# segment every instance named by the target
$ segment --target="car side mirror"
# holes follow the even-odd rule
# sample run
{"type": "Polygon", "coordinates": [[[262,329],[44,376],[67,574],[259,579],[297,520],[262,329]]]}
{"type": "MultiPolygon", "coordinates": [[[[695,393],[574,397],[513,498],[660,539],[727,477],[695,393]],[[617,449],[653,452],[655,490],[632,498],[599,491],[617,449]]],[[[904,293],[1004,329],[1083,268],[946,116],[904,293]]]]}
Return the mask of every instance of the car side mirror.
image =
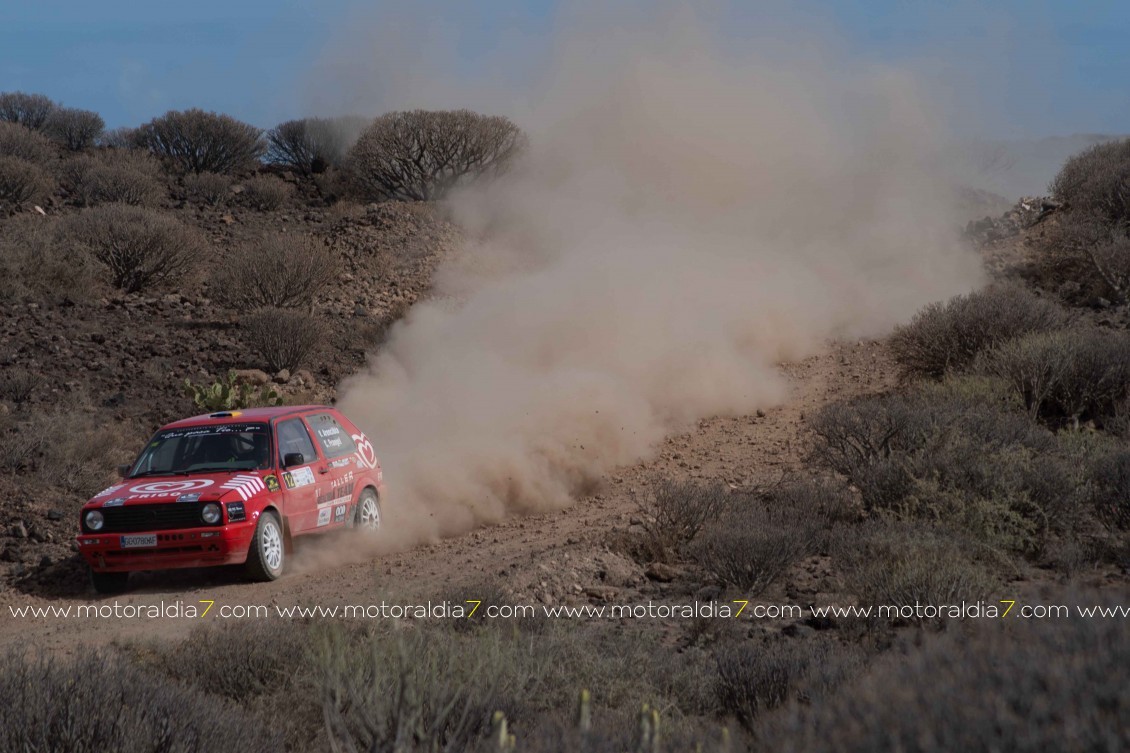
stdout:
{"type": "Polygon", "coordinates": [[[283,464],[285,468],[301,465],[305,462],[304,455],[301,453],[286,453],[284,456],[284,460],[283,464]]]}
{"type": "Polygon", "coordinates": [[[131,464],[125,464],[119,465],[116,468],[117,473],[120,478],[126,478],[131,468],[131,464]]]}

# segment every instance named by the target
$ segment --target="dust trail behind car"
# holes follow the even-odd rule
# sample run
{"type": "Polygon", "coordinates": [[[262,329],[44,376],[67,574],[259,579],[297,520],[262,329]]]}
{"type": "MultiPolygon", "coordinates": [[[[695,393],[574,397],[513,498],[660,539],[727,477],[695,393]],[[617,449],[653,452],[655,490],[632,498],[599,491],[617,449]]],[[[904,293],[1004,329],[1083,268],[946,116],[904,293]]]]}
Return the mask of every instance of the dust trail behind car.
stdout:
{"type": "Polygon", "coordinates": [[[610,468],[646,458],[660,438],[704,416],[751,412],[788,399],[775,365],[816,353],[829,338],[879,335],[926,303],[969,289],[980,281],[979,261],[957,242],[949,192],[934,157],[944,137],[935,111],[911,76],[827,52],[725,51],[709,30],[683,15],[618,28],[571,28],[556,41],[553,64],[538,98],[523,107],[532,147],[520,165],[502,179],[455,196],[450,207],[472,240],[462,255],[439,272],[435,298],[412,309],[366,372],[344,384],[340,404],[373,438],[387,471],[386,542],[401,546],[522,513],[565,506],[610,468]]]}

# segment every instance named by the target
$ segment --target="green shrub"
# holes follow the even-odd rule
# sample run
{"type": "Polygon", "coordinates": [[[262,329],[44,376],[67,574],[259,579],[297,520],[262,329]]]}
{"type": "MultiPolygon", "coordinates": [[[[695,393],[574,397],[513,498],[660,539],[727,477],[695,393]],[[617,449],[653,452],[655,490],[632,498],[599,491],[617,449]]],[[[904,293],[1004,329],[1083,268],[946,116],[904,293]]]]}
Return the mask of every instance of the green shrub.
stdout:
{"type": "Polygon", "coordinates": [[[288,308],[309,308],[316,298],[336,280],[338,268],[337,257],[328,247],[309,237],[277,234],[271,234],[251,245],[230,251],[215,269],[211,282],[212,297],[233,308],[243,309],[265,307],[288,308]]]}
{"type": "Polygon", "coordinates": [[[0,662],[0,750],[84,751],[135,751],[139,753],[188,753],[239,750],[250,753],[280,750],[281,740],[260,721],[231,704],[223,703],[173,682],[162,682],[130,665],[113,654],[87,651],[70,660],[29,658],[21,651],[8,653],[0,662]]]}
{"type": "Polygon", "coordinates": [[[54,187],[54,183],[46,172],[32,162],[16,157],[0,156],[0,206],[6,205],[17,206],[30,203],[42,203],[50,194],[54,187]]]}
{"type": "Polygon", "coordinates": [[[939,378],[948,373],[966,369],[979,353],[1005,341],[1029,333],[1053,330],[1065,325],[1065,314],[1057,305],[1036,296],[1024,288],[1016,285],[997,285],[941,303],[931,304],[917,313],[910,324],[897,328],[890,341],[890,347],[905,376],[939,378]]]}
{"type": "Polygon", "coordinates": [[[265,145],[261,137],[261,130],[227,115],[195,109],[183,111],[171,111],[139,127],[135,133],[136,143],[165,160],[177,171],[183,173],[197,173],[210,172],[224,174],[235,173],[252,168],[265,151],[265,145]]]}
{"type": "Polygon", "coordinates": [[[241,325],[249,346],[261,356],[266,367],[273,373],[285,370],[293,371],[301,365],[305,365],[319,348],[326,335],[326,330],[322,323],[312,315],[291,309],[263,308],[242,318],[241,325]]]}
{"type": "Polygon", "coordinates": [[[128,293],[136,292],[177,277],[187,271],[205,251],[205,245],[198,233],[165,214],[145,208],[116,204],[109,204],[86,210],[66,221],[64,239],[75,249],[89,254],[109,269],[112,284],[128,293]]]}

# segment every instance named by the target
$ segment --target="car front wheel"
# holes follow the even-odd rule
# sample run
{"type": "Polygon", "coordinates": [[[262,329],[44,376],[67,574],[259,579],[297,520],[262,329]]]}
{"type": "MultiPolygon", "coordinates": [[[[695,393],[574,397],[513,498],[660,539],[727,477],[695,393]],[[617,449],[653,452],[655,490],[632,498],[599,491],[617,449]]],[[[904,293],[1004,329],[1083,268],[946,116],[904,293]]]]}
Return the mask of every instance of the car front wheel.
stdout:
{"type": "Polygon", "coordinates": [[[248,573],[255,580],[268,581],[275,580],[282,574],[285,562],[285,548],[281,524],[277,515],[273,512],[267,511],[260,516],[251,543],[246,565],[248,573]]]}

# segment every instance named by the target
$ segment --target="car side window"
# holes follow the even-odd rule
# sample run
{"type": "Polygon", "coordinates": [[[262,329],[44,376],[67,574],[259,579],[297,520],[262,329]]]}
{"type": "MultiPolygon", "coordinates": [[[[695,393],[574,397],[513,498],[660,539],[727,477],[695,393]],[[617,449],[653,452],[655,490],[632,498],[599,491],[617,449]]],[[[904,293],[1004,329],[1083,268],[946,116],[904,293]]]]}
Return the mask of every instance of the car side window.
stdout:
{"type": "Polygon", "coordinates": [[[317,457],[317,453],[301,419],[296,418],[280,422],[277,427],[278,445],[278,456],[281,461],[288,453],[302,453],[304,463],[313,462],[317,457]]]}
{"type": "Polygon", "coordinates": [[[311,415],[307,419],[314,432],[316,438],[327,458],[334,458],[355,453],[356,449],[355,443],[342,425],[329,413],[311,415]]]}

